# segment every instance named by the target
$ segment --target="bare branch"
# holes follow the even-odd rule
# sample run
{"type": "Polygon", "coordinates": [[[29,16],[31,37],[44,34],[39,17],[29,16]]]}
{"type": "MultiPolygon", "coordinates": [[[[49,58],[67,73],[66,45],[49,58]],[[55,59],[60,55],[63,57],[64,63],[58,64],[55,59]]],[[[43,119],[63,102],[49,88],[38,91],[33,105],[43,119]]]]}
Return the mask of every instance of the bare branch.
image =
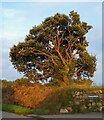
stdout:
{"type": "Polygon", "coordinates": [[[84,66],[81,67],[77,70],[75,71],[73,75],[77,75],[78,71],[79,73],[83,67],[84,66]]]}

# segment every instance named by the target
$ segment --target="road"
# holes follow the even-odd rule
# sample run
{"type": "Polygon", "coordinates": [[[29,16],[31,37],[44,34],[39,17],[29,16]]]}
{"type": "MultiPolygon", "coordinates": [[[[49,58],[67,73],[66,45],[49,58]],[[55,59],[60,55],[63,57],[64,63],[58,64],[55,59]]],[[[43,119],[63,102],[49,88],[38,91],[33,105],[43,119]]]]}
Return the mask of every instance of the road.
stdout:
{"type": "MultiPolygon", "coordinates": [[[[60,120],[61,117],[61,120],[73,120],[70,118],[74,118],[79,120],[81,120],[77,118],[87,118],[91,119],[92,118],[94,120],[103,120],[102,117],[102,113],[88,113],[84,114],[86,113],[82,114],[70,114],[56,115],[42,115],[38,116],[34,114],[30,114],[26,116],[22,115],[18,115],[13,113],[8,112],[4,112],[3,110],[2,115],[3,120],[6,120],[6,118],[23,118],[22,119],[26,118],[26,120],[55,120],[53,119],[58,120],[60,120]]],[[[13,119],[9,119],[11,120],[13,119]]]]}
{"type": "MultiPolygon", "coordinates": [[[[91,113],[77,114],[68,114],[54,115],[41,115],[41,117],[46,119],[47,120],[52,120],[54,118],[56,119],[54,120],[58,119],[56,120],[60,120],[61,117],[61,120],[64,119],[62,120],[66,120],[70,119],[70,120],[75,119],[79,119],[77,118],[81,119],[79,118],[83,119],[83,118],[87,119],[87,118],[91,119],[91,118],[95,120],[98,120],[99,118],[102,119],[103,118],[102,113],[97,113],[93,112],[95,113],[91,113]],[[71,118],[72,118],[73,119],[71,119],[71,118]]],[[[35,114],[31,115],[33,114],[29,115],[27,115],[33,117],[34,115],[35,114]]]]}
{"type": "MultiPolygon", "coordinates": [[[[30,116],[20,115],[13,113],[2,111],[2,120],[14,120],[18,119],[19,120],[19,119],[23,120],[27,119],[25,120],[42,120],[41,117],[37,116],[38,115],[30,116]]],[[[44,119],[43,118],[43,120],[44,120],[44,119]]]]}
{"type": "Polygon", "coordinates": [[[44,115],[41,117],[46,118],[102,118],[102,113],[85,113],[87,114],[84,113],[82,114],[70,114],[56,115],[44,115]]]}

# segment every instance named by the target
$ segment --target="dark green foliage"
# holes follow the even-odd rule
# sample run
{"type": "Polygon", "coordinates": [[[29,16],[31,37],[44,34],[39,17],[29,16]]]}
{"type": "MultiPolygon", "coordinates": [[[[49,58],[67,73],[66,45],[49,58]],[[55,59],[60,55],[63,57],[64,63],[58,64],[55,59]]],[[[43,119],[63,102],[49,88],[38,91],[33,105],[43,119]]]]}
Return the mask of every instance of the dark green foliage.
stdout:
{"type": "Polygon", "coordinates": [[[84,80],[85,79],[90,79],[93,75],[96,69],[96,57],[89,54],[86,48],[88,45],[88,41],[87,41],[85,36],[92,27],[85,22],[80,21],[80,16],[77,12],[71,11],[69,15],[69,16],[62,14],[58,13],[45,19],[41,24],[30,29],[29,34],[28,34],[23,42],[18,43],[18,45],[14,45],[10,50],[10,57],[11,61],[14,66],[19,72],[23,72],[26,77],[33,81],[38,82],[40,81],[43,82],[47,81],[50,76],[52,82],[63,81],[67,84],[73,77],[84,80]]]}

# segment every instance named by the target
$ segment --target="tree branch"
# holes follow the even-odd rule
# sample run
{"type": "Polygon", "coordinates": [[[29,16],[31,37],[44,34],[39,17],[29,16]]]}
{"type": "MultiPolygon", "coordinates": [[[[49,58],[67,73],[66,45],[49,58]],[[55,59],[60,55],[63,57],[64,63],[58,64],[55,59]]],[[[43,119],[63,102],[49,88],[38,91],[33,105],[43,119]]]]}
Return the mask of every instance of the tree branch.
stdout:
{"type": "Polygon", "coordinates": [[[76,76],[78,72],[80,72],[83,67],[83,66],[79,68],[81,69],[76,70],[73,75],[75,75],[76,73],[76,76]]]}
{"type": "Polygon", "coordinates": [[[65,60],[64,59],[59,51],[60,50],[56,50],[64,66],[65,65],[66,66],[65,60]]]}
{"type": "Polygon", "coordinates": [[[68,53],[68,49],[65,50],[65,51],[67,59],[67,63],[69,63],[70,55],[68,53]]]}
{"type": "Polygon", "coordinates": [[[44,55],[51,59],[53,64],[56,65],[58,64],[54,61],[52,54],[50,54],[50,55],[40,50],[34,50],[37,51],[35,54],[44,55]]]}

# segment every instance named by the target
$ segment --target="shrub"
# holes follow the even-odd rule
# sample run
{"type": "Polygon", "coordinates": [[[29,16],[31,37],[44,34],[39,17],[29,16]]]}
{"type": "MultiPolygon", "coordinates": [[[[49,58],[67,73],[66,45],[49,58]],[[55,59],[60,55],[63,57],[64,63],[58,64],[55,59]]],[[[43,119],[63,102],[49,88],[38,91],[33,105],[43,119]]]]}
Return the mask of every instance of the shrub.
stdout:
{"type": "MultiPolygon", "coordinates": [[[[35,109],[34,111],[37,113],[43,113],[44,111],[44,114],[58,114],[61,108],[68,108],[68,107],[73,110],[70,111],[74,113],[81,112],[86,112],[101,111],[101,103],[102,98],[101,97],[95,98],[93,100],[94,103],[93,106],[88,97],[88,94],[96,94],[100,96],[102,93],[102,87],[86,86],[82,87],[84,86],[77,85],[75,86],[73,85],[69,87],[70,86],[55,86],[48,84],[44,85],[38,84],[40,83],[32,84],[27,82],[25,85],[21,80],[23,79],[19,80],[12,82],[3,81],[2,89],[3,95],[3,103],[6,103],[24,106],[35,109]]],[[[22,80],[25,81],[25,80],[26,79],[22,80]]],[[[103,105],[104,107],[104,104],[103,105]]]]}

